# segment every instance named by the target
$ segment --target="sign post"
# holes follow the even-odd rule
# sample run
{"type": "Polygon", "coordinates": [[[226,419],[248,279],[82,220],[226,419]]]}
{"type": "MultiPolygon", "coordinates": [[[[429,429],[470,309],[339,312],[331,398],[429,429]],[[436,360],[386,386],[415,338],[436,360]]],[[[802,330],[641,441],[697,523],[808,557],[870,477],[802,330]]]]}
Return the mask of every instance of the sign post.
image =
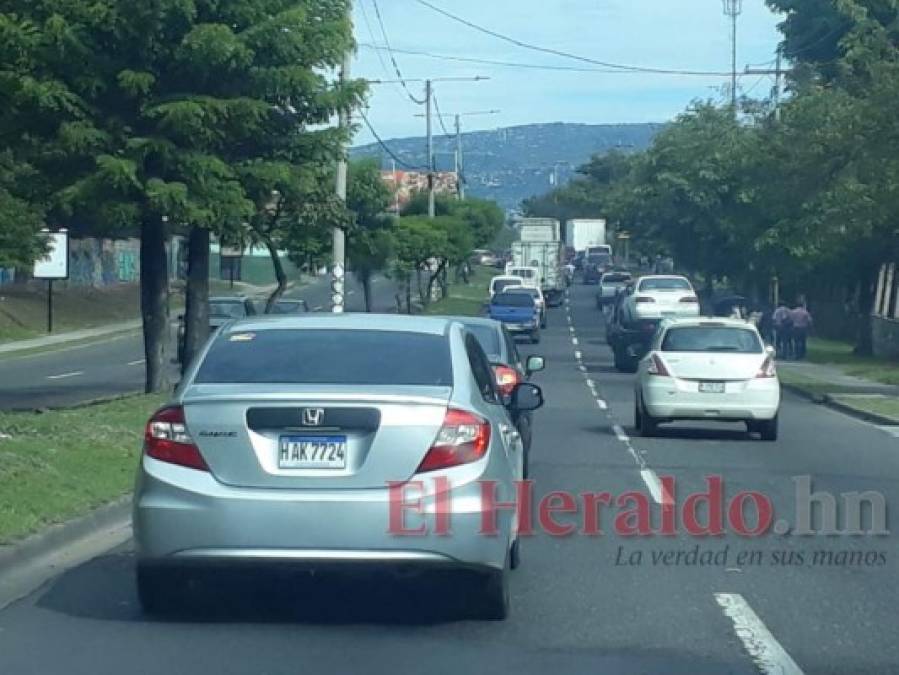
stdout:
{"type": "Polygon", "coordinates": [[[59,279],[66,280],[69,276],[68,262],[69,258],[69,239],[67,230],[63,229],[57,232],[44,231],[48,241],[48,251],[43,258],[35,261],[33,271],[33,278],[48,280],[47,325],[47,333],[53,333],[53,281],[59,279]]]}

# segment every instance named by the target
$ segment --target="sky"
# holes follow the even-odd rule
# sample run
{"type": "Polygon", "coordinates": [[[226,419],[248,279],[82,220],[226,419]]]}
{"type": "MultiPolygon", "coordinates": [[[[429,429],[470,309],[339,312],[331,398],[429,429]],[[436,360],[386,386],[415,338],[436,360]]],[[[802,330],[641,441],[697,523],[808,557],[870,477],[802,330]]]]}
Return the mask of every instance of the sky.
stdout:
{"type": "MultiPolygon", "coordinates": [[[[351,75],[372,80],[397,80],[377,17],[376,5],[404,80],[489,77],[481,81],[435,82],[435,98],[443,115],[499,109],[498,114],[465,116],[462,127],[468,131],[542,122],[619,123],[669,121],[696,99],[723,99],[730,76],[716,75],[693,76],[604,72],[605,68],[516,46],[462,25],[413,0],[354,0],[355,35],[359,45],[351,75]],[[561,67],[595,68],[599,71],[538,70],[443,60],[404,53],[400,50],[425,51],[439,55],[561,67]]],[[[522,41],[604,62],[654,68],[729,73],[731,68],[730,21],[724,14],[722,0],[426,0],[432,4],[480,26],[522,41]]],[[[424,135],[423,107],[412,102],[400,84],[371,84],[367,119],[382,139],[424,135]]],[[[780,18],[768,10],[763,0],[745,0],[738,21],[738,70],[752,66],[771,67],[779,38],[777,27],[780,18]]],[[[762,97],[773,85],[773,77],[741,76],[740,90],[762,97]]],[[[375,140],[363,123],[353,143],[362,144],[375,140]]],[[[412,95],[421,99],[425,83],[408,81],[407,86],[412,95]]]]}

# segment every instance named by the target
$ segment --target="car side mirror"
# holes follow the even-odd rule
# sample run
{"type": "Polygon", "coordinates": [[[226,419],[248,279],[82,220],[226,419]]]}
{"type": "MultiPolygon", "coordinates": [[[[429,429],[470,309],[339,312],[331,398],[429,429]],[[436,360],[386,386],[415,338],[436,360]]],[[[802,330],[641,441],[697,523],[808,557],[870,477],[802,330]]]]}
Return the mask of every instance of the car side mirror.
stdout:
{"type": "Polygon", "coordinates": [[[540,408],[544,405],[544,400],[541,388],[531,383],[520,383],[512,391],[509,402],[509,407],[515,412],[524,412],[536,410],[540,408]]]}
{"type": "Polygon", "coordinates": [[[545,359],[540,356],[532,355],[527,358],[526,365],[526,373],[529,375],[541,371],[545,369],[545,359]]]}

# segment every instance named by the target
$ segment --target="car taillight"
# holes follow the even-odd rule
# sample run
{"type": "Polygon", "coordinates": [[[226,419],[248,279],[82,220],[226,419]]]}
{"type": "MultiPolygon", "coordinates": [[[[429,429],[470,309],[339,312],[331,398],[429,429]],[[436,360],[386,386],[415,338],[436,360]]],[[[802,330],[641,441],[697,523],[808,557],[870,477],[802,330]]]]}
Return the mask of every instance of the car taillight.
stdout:
{"type": "Polygon", "coordinates": [[[515,387],[522,381],[517,370],[506,366],[498,365],[494,367],[495,379],[498,389],[503,396],[510,396],[515,387]]]}
{"type": "Polygon", "coordinates": [[[647,297],[643,296],[645,297],[637,297],[635,300],[636,303],[655,303],[655,299],[651,297],[647,297]]]}
{"type": "Polygon", "coordinates": [[[208,471],[208,467],[199,450],[190,436],[186,426],[183,408],[179,406],[172,406],[161,409],[155,413],[146,425],[144,448],[146,455],[157,460],[203,471],[208,471]]]}
{"type": "Polygon", "coordinates": [[[647,369],[647,374],[657,376],[669,377],[670,374],[661,358],[655,353],[653,353],[650,358],[650,362],[647,369]]]}
{"type": "Polygon", "coordinates": [[[699,301],[697,297],[693,296],[687,296],[680,299],[681,304],[682,303],[686,303],[697,304],[699,301]]]}
{"type": "Polygon", "coordinates": [[[455,409],[448,409],[441,428],[435,440],[417,469],[417,473],[425,472],[448,468],[474,462],[485,456],[490,441],[490,425],[486,420],[469,412],[455,409]]]}
{"type": "Polygon", "coordinates": [[[776,366],[774,360],[770,356],[765,359],[756,375],[756,378],[772,378],[776,377],[776,366]]]}

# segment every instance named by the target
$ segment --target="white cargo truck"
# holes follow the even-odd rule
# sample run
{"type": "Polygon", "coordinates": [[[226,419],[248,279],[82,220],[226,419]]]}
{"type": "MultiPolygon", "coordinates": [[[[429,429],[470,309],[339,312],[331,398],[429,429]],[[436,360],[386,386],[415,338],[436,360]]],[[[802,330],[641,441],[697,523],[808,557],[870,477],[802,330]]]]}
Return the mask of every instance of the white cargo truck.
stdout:
{"type": "Polygon", "coordinates": [[[507,270],[517,270],[520,275],[523,268],[536,269],[538,282],[549,306],[558,306],[562,303],[565,290],[567,286],[563,268],[563,249],[560,237],[560,224],[558,220],[550,219],[527,218],[519,222],[520,240],[512,244],[512,262],[507,265],[507,270]]]}
{"type": "Polygon", "coordinates": [[[561,228],[559,220],[544,218],[525,218],[518,221],[519,235],[519,240],[525,242],[544,242],[560,241],[561,228]]]}
{"type": "Polygon", "coordinates": [[[574,219],[566,221],[566,225],[565,238],[567,247],[577,252],[585,251],[589,246],[603,245],[607,244],[606,219],[574,219]]]}

